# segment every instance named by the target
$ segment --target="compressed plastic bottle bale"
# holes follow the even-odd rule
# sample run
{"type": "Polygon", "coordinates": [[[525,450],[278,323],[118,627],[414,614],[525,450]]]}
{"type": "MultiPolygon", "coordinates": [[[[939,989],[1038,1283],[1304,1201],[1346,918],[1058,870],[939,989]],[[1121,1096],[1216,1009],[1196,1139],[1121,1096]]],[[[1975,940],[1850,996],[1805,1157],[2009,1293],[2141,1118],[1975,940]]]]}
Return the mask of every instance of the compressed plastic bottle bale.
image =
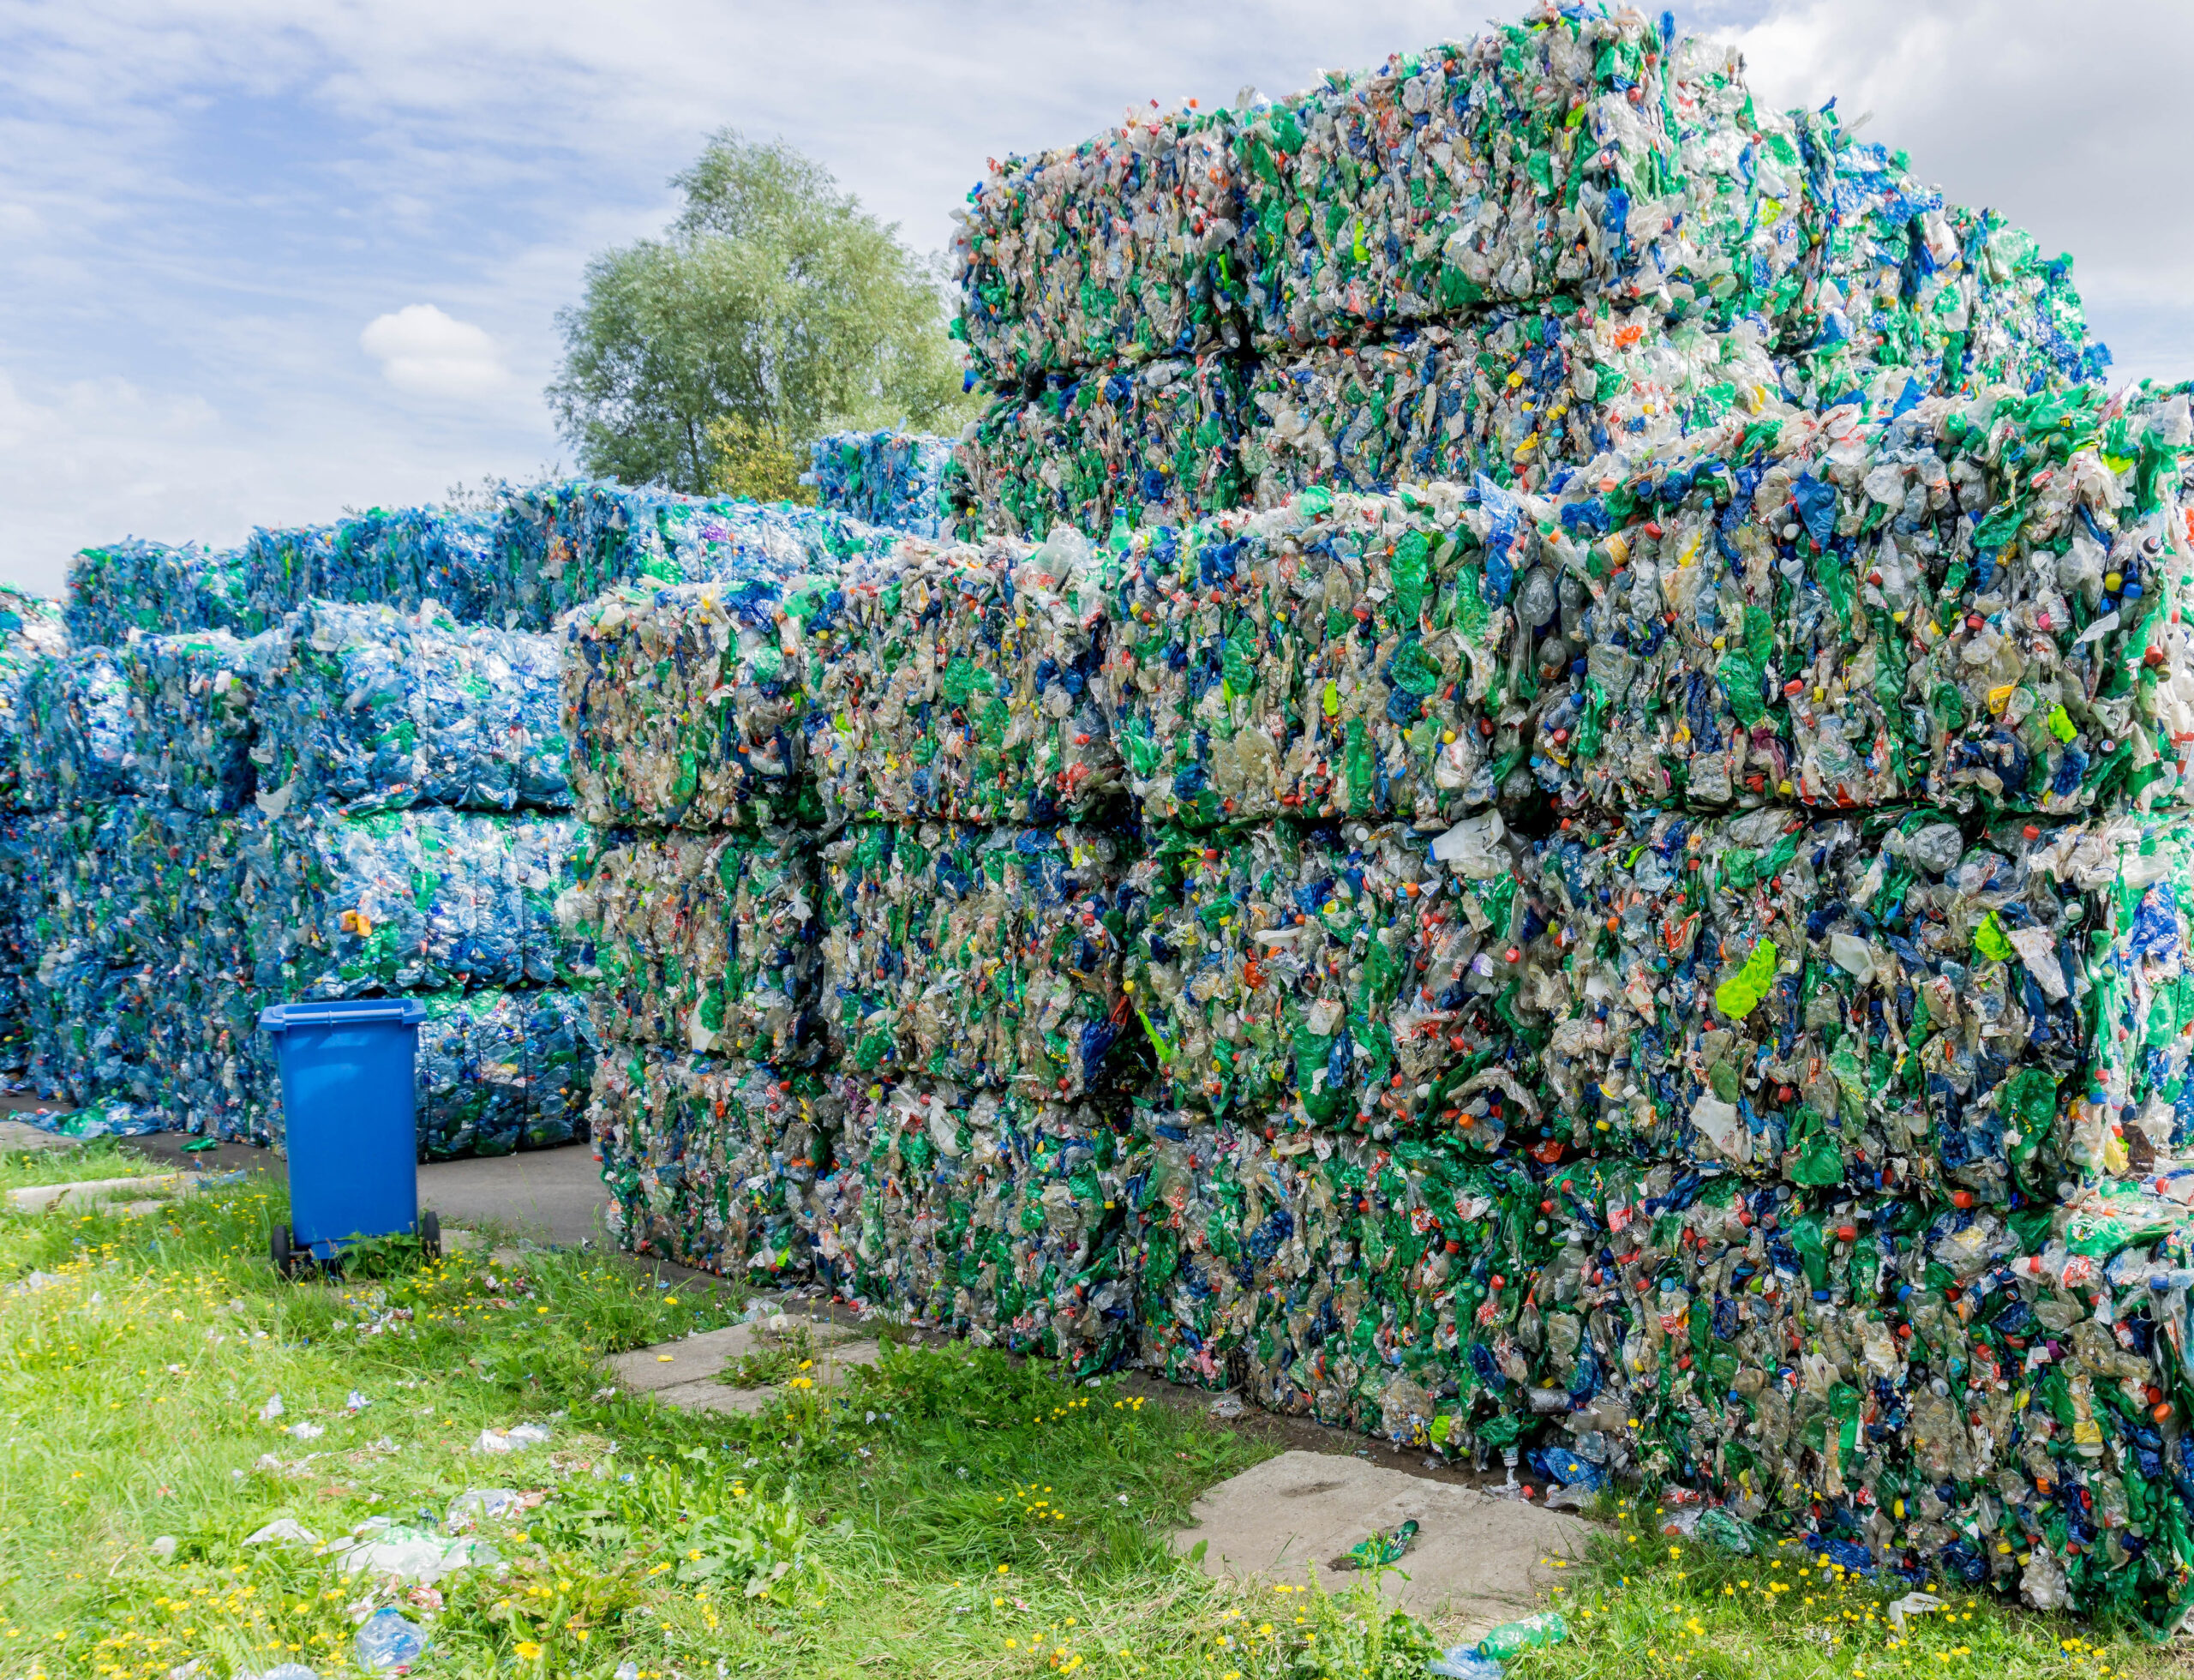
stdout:
{"type": "Polygon", "coordinates": [[[501,514],[440,508],[408,508],[373,513],[342,523],[337,560],[357,556],[343,589],[312,589],[306,593],[339,600],[385,603],[410,613],[433,601],[460,623],[501,626],[513,604],[501,543],[501,514]]]}
{"type": "Polygon", "coordinates": [[[1109,576],[1112,600],[1100,693],[1134,795],[1146,818],[1208,827],[1286,815],[1390,817],[1442,826],[1508,792],[1526,795],[1525,706],[1539,690],[1535,654],[1568,661],[1548,645],[1582,609],[1546,610],[1544,636],[1521,629],[1514,596],[1520,520],[1496,486],[1490,499],[1467,488],[1439,483],[1391,497],[1337,496],[1315,487],[1266,513],[1222,515],[1187,528],[1139,532],[1109,576]]]}
{"type": "MultiPolygon", "coordinates": [[[[1580,1232],[1576,1260],[1538,1284],[1541,1344],[1604,1350],[1589,1409],[1611,1459],[1698,1488],[1742,1520],[1800,1530],[1807,1547],[1852,1570],[1992,1585],[2050,1608],[2119,1611],[2165,1626],[2182,1611],[2187,1556],[2182,1493],[2169,1480],[2182,1463],[2186,1377],[2175,1329],[2188,1281],[2186,1209],[2173,1199],[2125,1185],[2009,1215],[1886,1199],[1811,1197],[1788,1186],[1750,1187],[1666,1166],[1638,1173],[1614,1167],[1592,1194],[1604,1233],[1580,1232]]],[[[1569,1430],[1586,1409],[1573,1377],[1569,1430]]],[[[1551,1386],[1562,1367],[1549,1363],[1538,1377],[1551,1386]]]]}
{"type": "Polygon", "coordinates": [[[357,818],[315,812],[267,823],[252,855],[251,943],[258,982],[292,999],[554,981],[568,971],[576,947],[558,930],[553,904],[569,883],[579,828],[574,819],[495,816],[429,807],[357,818]]]}
{"type": "Polygon", "coordinates": [[[1529,1047],[1518,1035],[1513,950],[1536,921],[1515,877],[1516,852],[1494,815],[1436,854],[1422,837],[1396,825],[1270,825],[1207,835],[1162,831],[1130,875],[1129,996],[1159,1059],[1162,1088],[1175,1105],[1220,1113],[1244,1113],[1286,1127],[1349,1126],[1388,1137],[1430,1108],[1476,1112],[1454,1125],[1460,1142],[1490,1150],[1516,1119],[1535,1108],[1529,1047]]]}
{"type": "Polygon", "coordinates": [[[829,577],[798,573],[781,580],[612,590],[578,610],[566,621],[560,664],[561,727],[570,748],[569,773],[581,813],[598,826],[762,827],[794,819],[802,807],[800,778],[816,659],[829,657],[824,637],[837,621],[842,598],[829,577]]]}
{"type": "Polygon", "coordinates": [[[1238,241],[1240,195],[1226,114],[1154,107],[1130,111],[1122,124],[1076,147],[996,161],[956,215],[952,262],[962,306],[952,333],[966,344],[974,373],[1002,387],[1057,369],[1238,348],[1243,340],[1238,315],[1243,300],[1238,241]]]}
{"type": "Polygon", "coordinates": [[[552,638],[459,623],[438,608],[402,613],[391,607],[315,601],[251,644],[250,676],[258,691],[259,734],[250,753],[258,773],[261,807],[277,815],[293,807],[332,807],[357,815],[424,803],[486,810],[566,809],[572,801],[558,711],[558,645],[552,638]]]}
{"type": "Polygon", "coordinates": [[[2194,1047],[2194,945],[2190,945],[2189,909],[2194,907],[2194,823],[2119,816],[2065,825],[1999,823],[1958,868],[1976,957],[2005,962],[2046,999],[2070,991],[2083,1030],[2078,1070],[2065,1080],[2053,1129],[2045,1132],[2040,1111],[2008,1123],[2047,1146],[2039,1178],[2053,1162],[2059,1177],[2052,1187],[2059,1197],[2089,1180],[2149,1180],[2194,1154],[2194,1082],[2187,1077],[2194,1047]],[[2015,861],[1990,879],[1971,866],[1993,852],[2015,861]]]}
{"type": "Polygon", "coordinates": [[[843,603],[812,643],[821,669],[811,697],[807,749],[810,770],[831,817],[895,821],[935,818],[973,823],[1023,825],[1073,820],[1097,809],[1119,788],[1118,760],[1094,691],[1106,610],[1100,560],[1070,527],[1034,549],[1009,542],[939,547],[908,537],[884,556],[848,563],[837,579],[843,603]]]}
{"type": "Polygon", "coordinates": [[[21,809],[35,795],[24,786],[25,758],[30,751],[32,711],[28,688],[34,671],[67,653],[70,641],[59,604],[14,589],[0,589],[0,809],[21,809]]]}
{"type": "Polygon", "coordinates": [[[980,529],[1040,539],[1062,522],[1100,539],[1116,525],[1177,524],[1244,503],[1249,494],[1238,445],[1248,417],[1243,366],[1236,358],[1216,354],[1051,378],[1032,398],[1011,393],[996,399],[957,450],[957,459],[980,529]]]}
{"type": "Polygon", "coordinates": [[[1330,1133],[1270,1135],[1252,1118],[1242,1124],[1138,1104],[1133,1118],[1143,1149],[1136,1164],[1137,1321],[1144,1360],[1172,1379],[1212,1388],[1237,1388],[1267,1408],[1384,1435],[1399,1444],[1457,1452],[1515,1440],[1536,1413],[1523,1318],[1553,1242],[1543,1208],[1550,1190],[1527,1161],[1474,1161],[1444,1140],[1404,1140],[1391,1146],[1330,1133]]]}
{"type": "Polygon", "coordinates": [[[602,836],[575,866],[576,881],[560,897],[556,912],[566,927],[592,945],[592,1021],[601,1039],[800,1065],[822,1052],[816,1010],[820,954],[812,837],[800,830],[776,828],[715,835],[614,833],[602,836]]]}
{"type": "Polygon", "coordinates": [[[804,1282],[812,1275],[816,1184],[830,1172],[844,1111],[823,1080],[734,1059],[693,1056],[636,1047],[604,1056],[596,1065],[588,1125],[602,1154],[605,1182],[611,1191],[610,1227],[626,1250],[763,1284],[804,1282]]]}
{"type": "Polygon", "coordinates": [[[253,602],[249,549],[207,550],[193,543],[177,547],[133,538],[120,543],[80,551],[71,561],[65,615],[72,639],[80,646],[119,646],[133,630],[158,634],[192,629],[219,629],[246,636],[264,627],[270,616],[253,602]]]}
{"type": "Polygon", "coordinates": [[[242,642],[223,631],[203,631],[170,635],[138,635],[123,645],[117,653],[127,688],[139,778],[147,792],[192,811],[212,815],[241,809],[255,789],[251,753],[260,720],[252,673],[260,662],[264,637],[242,642]]]}
{"type": "Polygon", "coordinates": [[[1116,569],[1100,693],[1136,797],[1149,815],[1206,825],[1286,814],[1395,815],[1427,824],[1546,792],[1570,809],[1672,804],[1980,802],[2061,814],[2129,797],[2145,808],[2177,797],[2185,741],[2194,739],[2187,633],[2168,618],[2182,580],[2179,471],[2190,435],[2185,391],[1941,399],[1893,371],[1862,401],[1827,413],[1735,411],[1634,463],[1609,458],[1547,482],[1548,493],[1436,482],[1374,499],[1308,489],[1268,512],[1136,534],[1116,569]],[[2050,465],[2023,477],[2013,464],[2023,448],[2047,453],[2050,465]]]}
{"type": "Polygon", "coordinates": [[[506,490],[498,540],[504,559],[500,586],[510,592],[502,622],[546,631],[565,613],[623,585],[661,587],[704,582],[744,585],[789,579],[832,568],[847,558],[889,546],[895,535],[833,510],[740,501],[695,499],[654,490],[577,481],[506,490]]]}
{"type": "Polygon", "coordinates": [[[2167,605],[2185,585],[2178,473],[2191,437],[2185,391],[2142,388],[2107,401],[2095,390],[2029,397],[1993,387],[1968,400],[1922,396],[1910,381],[1893,399],[1756,423],[1735,414],[1629,475],[1579,473],[1554,497],[1518,501],[1512,562],[1554,573],[1588,605],[1558,631],[1572,659],[1567,692],[1541,698],[1534,745],[1558,722],[1571,736],[1532,755],[1534,778],[1567,801],[1716,804],[1775,797],[1832,805],[1921,801],[2063,813],[2127,797],[2145,807],[2179,795],[2181,736],[2194,737],[2187,641],[2167,605]],[[2014,464],[2027,449],[2047,464],[2023,473],[2014,464]]]}
{"type": "Polygon", "coordinates": [[[2065,1170],[2063,1138],[2053,1137],[2059,1088],[2080,1065],[2085,1036],[2064,974],[2049,993],[1993,931],[2005,921],[2040,933],[2036,959],[2055,963],[2062,907],[2011,854],[1966,843],[1940,814],[1814,822],[1783,807],[1699,824],[1663,814],[1601,833],[1558,834],[1537,845],[1526,876],[1537,936],[1524,942],[1516,1009],[1526,1023],[1545,1023],[1544,1131],[1558,1146],[1694,1161],[1814,1187],[1946,1196],[1999,1207],[2017,1195],[2051,1197],[2065,1170]]]}
{"type": "Polygon", "coordinates": [[[871,1085],[848,1080],[846,1129],[868,1136],[860,1234],[853,1248],[852,1293],[900,1322],[950,1329],[977,1342],[1052,1357],[1076,1377],[1119,1365],[1132,1347],[1133,1284],[1125,1269],[1125,1140],[1089,1105],[1034,1101],[926,1080],[871,1085]]]}
{"type": "Polygon", "coordinates": [[[564,990],[489,990],[430,995],[417,1048],[419,1148],[423,1160],[500,1155],[571,1141],[583,1119],[592,1066],[584,999],[564,990]]]}
{"type": "Polygon", "coordinates": [[[884,1075],[923,1074],[969,1086],[1010,1089],[1028,1099],[1070,1100],[1106,1087],[1130,1065],[1133,1032],[1120,983],[1124,939],[1135,905],[1125,883],[1132,849],[1116,835],[1094,829],[987,830],[930,824],[853,825],[821,850],[822,1008],[842,1064],[850,1073],[884,1075]]]}
{"type": "Polygon", "coordinates": [[[818,438],[812,446],[812,466],[801,481],[815,488],[821,507],[866,522],[934,539],[951,536],[951,509],[944,498],[944,475],[953,454],[952,439],[888,429],[871,432],[839,432],[818,438]]]}
{"type": "Polygon", "coordinates": [[[21,692],[20,703],[26,724],[24,753],[18,781],[19,798],[30,809],[69,806],[142,791],[127,686],[117,655],[105,647],[81,647],[32,666],[21,692]]]}

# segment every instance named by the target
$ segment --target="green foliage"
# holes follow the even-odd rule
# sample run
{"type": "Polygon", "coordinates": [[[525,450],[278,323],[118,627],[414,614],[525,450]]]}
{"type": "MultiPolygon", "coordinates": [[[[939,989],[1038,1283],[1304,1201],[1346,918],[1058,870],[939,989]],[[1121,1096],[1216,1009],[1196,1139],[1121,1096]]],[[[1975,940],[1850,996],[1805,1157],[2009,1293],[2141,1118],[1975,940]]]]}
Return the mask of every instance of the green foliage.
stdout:
{"type": "Polygon", "coordinates": [[[741,414],[711,420],[706,432],[710,453],[707,490],[715,495],[812,506],[818,501],[815,488],[799,482],[809,462],[805,453],[787,445],[776,434],[741,414]]]}
{"type": "Polygon", "coordinates": [[[736,418],[752,429],[744,435],[797,456],[814,437],[833,429],[897,423],[927,429],[956,423],[965,408],[957,355],[945,333],[946,306],[934,264],[915,255],[821,166],[782,144],[754,144],[726,129],[674,183],[686,193],[685,207],[663,237],[602,253],[589,265],[583,301],[559,314],[566,357],[547,397],[585,471],[632,483],[659,483],[691,494],[715,489],[723,471],[750,477],[758,468],[757,450],[745,447],[727,467],[711,424],[736,418]]]}

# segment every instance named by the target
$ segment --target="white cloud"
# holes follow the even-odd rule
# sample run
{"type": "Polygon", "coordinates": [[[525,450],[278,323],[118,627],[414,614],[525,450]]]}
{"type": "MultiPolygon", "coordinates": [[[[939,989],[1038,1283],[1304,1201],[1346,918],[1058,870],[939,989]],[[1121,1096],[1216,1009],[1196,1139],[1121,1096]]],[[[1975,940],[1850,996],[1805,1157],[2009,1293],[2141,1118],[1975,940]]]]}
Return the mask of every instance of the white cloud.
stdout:
{"type": "Polygon", "coordinates": [[[495,340],[481,327],[454,319],[432,304],[413,304],[372,320],[359,336],[363,350],[381,363],[384,377],[398,389],[428,396],[467,399],[494,395],[507,386],[511,376],[495,340]]]}
{"type": "MultiPolygon", "coordinates": [[[[578,297],[589,254],[660,229],[673,207],[666,182],[719,126],[787,141],[818,159],[922,250],[945,243],[950,213],[992,156],[1078,141],[1148,98],[1226,100],[1245,82],[1275,94],[1314,83],[1321,65],[1358,66],[1523,15],[1528,0],[1459,9],[1444,0],[1239,0],[1152,7],[1144,0],[809,0],[796,7],[686,0],[608,9],[582,0],[0,0],[0,359],[14,379],[0,412],[35,417],[0,457],[0,573],[51,579],[69,548],[123,533],[229,540],[251,523],[333,516],[345,502],[393,504],[489,471],[524,472],[559,452],[540,393],[558,358],[554,311],[578,297]]],[[[1740,40],[1761,104],[1819,103],[1831,95],[1957,200],[1993,207],[2078,259],[2077,280],[2121,375],[2194,374],[2194,220],[2179,214],[2179,77],[2194,53],[2194,8],[2168,0],[1690,0],[1677,21],[1740,40]]]]}

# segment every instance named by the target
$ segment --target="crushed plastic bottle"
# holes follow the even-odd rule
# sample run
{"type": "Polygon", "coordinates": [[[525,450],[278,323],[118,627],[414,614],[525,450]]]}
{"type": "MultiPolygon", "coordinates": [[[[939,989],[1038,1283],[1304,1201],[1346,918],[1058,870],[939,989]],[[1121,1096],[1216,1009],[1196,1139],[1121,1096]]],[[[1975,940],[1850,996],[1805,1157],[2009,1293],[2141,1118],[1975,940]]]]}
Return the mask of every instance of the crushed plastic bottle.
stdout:
{"type": "Polygon", "coordinates": [[[1484,1635],[1474,1648],[1481,1658],[1504,1663],[1530,1649],[1563,1641],[1569,1636],[1566,1623],[1558,1611],[1546,1611],[1498,1626],[1484,1635]]]}
{"type": "Polygon", "coordinates": [[[1409,1551],[1421,1527],[1414,1519],[1406,1520],[1392,1531],[1375,1533],[1333,1559],[1329,1566],[1337,1570],[1375,1570],[1400,1562],[1409,1551]]]}
{"type": "Polygon", "coordinates": [[[428,1643],[426,1633],[393,1606],[383,1605],[367,1618],[352,1641],[352,1657],[361,1668],[371,1673],[404,1673],[426,1653],[428,1643]]]}

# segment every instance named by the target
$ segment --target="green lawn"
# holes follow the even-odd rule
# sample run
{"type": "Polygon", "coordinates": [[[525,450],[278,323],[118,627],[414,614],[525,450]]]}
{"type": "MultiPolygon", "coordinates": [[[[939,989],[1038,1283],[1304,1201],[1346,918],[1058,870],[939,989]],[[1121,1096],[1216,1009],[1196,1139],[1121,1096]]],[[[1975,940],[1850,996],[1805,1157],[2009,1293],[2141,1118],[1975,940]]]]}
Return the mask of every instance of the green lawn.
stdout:
{"type": "MultiPolygon", "coordinates": [[[[393,1601],[429,1634],[418,1675],[737,1676],[1193,1676],[1203,1680],[1399,1680],[1424,1674],[1438,1632],[1382,1612],[1359,1587],[1334,1596],[1219,1586],[1169,1555],[1165,1540],[1199,1490],[1270,1451],[1203,1417],[974,1348],[895,1347],[833,1401],[803,1394],[755,1419],[689,1417],[606,1389],[599,1356],[727,1321],[736,1293],[667,1290],[622,1262],[578,1252],[532,1253],[506,1271],[477,1252],[423,1266],[393,1251],[345,1284],[282,1282],[263,1257],[278,1200],[257,1179],[148,1215],[0,1215],[0,1676],[163,1676],[196,1659],[206,1680],[301,1661],[325,1677],[345,1672],[357,1617],[393,1601]],[[470,1488],[514,1490],[527,1503],[477,1528],[502,1562],[459,1569],[434,1588],[376,1592],[321,1546],[243,1542],[278,1518],[334,1542],[375,1517],[442,1537],[452,1502],[470,1488]],[[478,1451],[482,1431],[543,1423],[549,1443],[508,1455],[478,1451]]],[[[1559,1597],[1573,1637],[1511,1664],[1514,1677],[1999,1672],[2007,1676],[2157,1672],[2160,1656],[2137,1641],[2063,1647],[2089,1630],[1981,1605],[1915,1621],[1908,1642],[1891,1642],[1874,1588],[1814,1575],[1796,1546],[1748,1559],[1668,1544],[1628,1514],[1559,1597]]],[[[105,1143],[67,1157],[0,1157],[0,1186],[138,1171],[124,1150],[105,1143]]]]}

